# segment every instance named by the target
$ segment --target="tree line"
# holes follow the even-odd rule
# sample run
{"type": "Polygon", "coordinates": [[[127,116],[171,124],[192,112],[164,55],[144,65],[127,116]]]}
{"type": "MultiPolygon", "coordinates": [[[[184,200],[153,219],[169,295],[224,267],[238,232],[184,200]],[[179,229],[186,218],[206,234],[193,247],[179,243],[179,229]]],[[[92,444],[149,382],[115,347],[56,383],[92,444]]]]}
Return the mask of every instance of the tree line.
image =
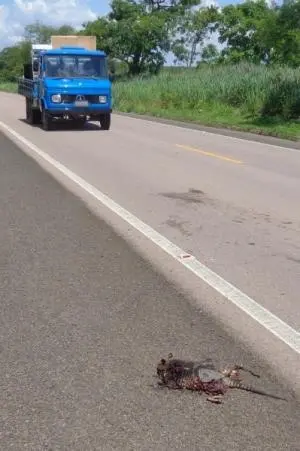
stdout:
{"type": "Polygon", "coordinates": [[[96,35],[98,48],[107,52],[112,70],[118,65],[130,76],[146,73],[157,74],[165,63],[167,54],[174,54],[174,63],[189,67],[205,64],[234,64],[245,61],[256,64],[275,65],[298,67],[300,62],[300,0],[286,0],[280,5],[274,2],[271,5],[263,0],[248,0],[239,4],[226,6],[221,9],[215,6],[201,7],[201,0],[112,0],[110,12],[106,16],[100,17],[95,21],[84,23],[81,30],[77,31],[67,24],[57,28],[37,22],[25,28],[24,40],[14,46],[3,49],[0,55],[0,76],[2,80],[14,80],[22,71],[22,65],[29,58],[30,42],[48,43],[52,34],[68,35],[75,34],[96,35]]]}

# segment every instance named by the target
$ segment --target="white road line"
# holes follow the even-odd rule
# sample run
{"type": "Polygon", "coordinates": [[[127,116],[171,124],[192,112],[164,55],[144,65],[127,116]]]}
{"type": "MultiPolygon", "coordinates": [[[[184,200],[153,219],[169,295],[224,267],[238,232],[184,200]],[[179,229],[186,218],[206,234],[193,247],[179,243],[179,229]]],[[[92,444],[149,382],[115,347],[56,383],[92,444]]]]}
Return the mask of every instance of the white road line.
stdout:
{"type": "Polygon", "coordinates": [[[219,293],[246,313],[265,328],[289,346],[293,350],[300,354],[300,333],[252,299],[237,288],[215,273],[191,255],[186,252],[125,209],[99,190],[74,173],[65,166],[50,156],[10,127],[4,123],[0,121],[0,127],[7,136],[12,137],[27,147],[34,154],[47,162],[80,187],[133,227],[192,272],[199,278],[204,281],[219,293]]]}
{"type": "MultiPolygon", "coordinates": [[[[234,136],[227,135],[220,133],[214,132],[210,132],[203,130],[193,128],[189,128],[188,125],[186,127],[185,125],[181,126],[173,124],[164,123],[159,121],[160,118],[156,118],[157,120],[155,122],[155,116],[153,121],[146,118],[140,117],[123,115],[116,113],[114,114],[121,118],[133,119],[135,120],[142,121],[149,124],[162,126],[163,127],[171,127],[183,131],[185,130],[189,132],[198,133],[205,135],[216,137],[217,136],[227,139],[245,143],[245,142],[256,145],[272,147],[275,147],[276,150],[280,150],[299,153],[300,155],[300,149],[289,147],[280,146],[276,144],[269,143],[265,143],[260,141],[256,141],[245,138],[245,139],[234,136]]],[[[244,131],[239,131],[242,133],[244,131]]]]}

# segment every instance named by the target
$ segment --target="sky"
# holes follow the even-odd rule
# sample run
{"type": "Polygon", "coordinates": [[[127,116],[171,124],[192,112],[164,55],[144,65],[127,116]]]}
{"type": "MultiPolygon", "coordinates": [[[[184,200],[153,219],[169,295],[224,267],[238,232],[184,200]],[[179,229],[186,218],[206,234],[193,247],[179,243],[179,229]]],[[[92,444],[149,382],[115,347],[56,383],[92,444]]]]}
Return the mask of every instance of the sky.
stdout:
{"type": "MultiPolygon", "coordinates": [[[[96,19],[99,16],[106,14],[109,10],[109,6],[110,0],[0,0],[0,48],[12,45],[22,39],[25,25],[33,23],[37,20],[48,25],[58,25],[67,23],[79,28],[83,22],[96,19]]],[[[220,6],[230,3],[236,3],[238,0],[219,0],[220,6]]],[[[211,0],[204,0],[203,2],[211,0]]]]}

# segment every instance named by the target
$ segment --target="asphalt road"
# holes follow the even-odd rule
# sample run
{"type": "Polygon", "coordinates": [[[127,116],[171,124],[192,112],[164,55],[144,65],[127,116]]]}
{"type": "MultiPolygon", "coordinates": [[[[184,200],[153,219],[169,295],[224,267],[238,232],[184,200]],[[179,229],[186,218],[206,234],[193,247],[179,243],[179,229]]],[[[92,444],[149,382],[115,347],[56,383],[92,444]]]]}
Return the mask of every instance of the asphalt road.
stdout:
{"type": "Polygon", "coordinates": [[[211,269],[253,298],[296,330],[300,329],[299,289],[300,271],[300,150],[287,149],[179,128],[114,115],[111,132],[101,133],[97,127],[82,131],[64,130],[47,134],[38,127],[30,127],[24,120],[24,99],[18,96],[2,93],[0,119],[51,156],[63,164],[185,250],[190,252],[211,269]]]}
{"type": "MultiPolygon", "coordinates": [[[[16,351],[22,354],[15,369],[11,364],[10,353],[4,355],[4,365],[16,375],[9,389],[15,393],[21,377],[25,378],[25,402],[11,395],[9,402],[17,426],[5,433],[5,440],[11,440],[13,449],[18,449],[13,433],[27,438],[29,449],[107,449],[121,449],[113,440],[118,440],[130,449],[228,449],[262,449],[262,428],[264,428],[263,449],[296,449],[299,433],[299,407],[295,403],[278,407],[278,403],[235,394],[236,408],[223,406],[217,414],[202,405],[203,414],[199,420],[198,401],[188,395],[155,393],[149,386],[149,376],[160,352],[183,353],[195,358],[209,354],[221,361],[244,361],[260,370],[267,388],[273,382],[299,390],[299,356],[227,300],[178,270],[158,249],[140,236],[98,203],[92,205],[98,219],[73,197],[2,137],[1,196],[5,206],[1,211],[3,242],[7,248],[1,256],[8,271],[4,287],[14,301],[3,316],[5,328],[14,333],[16,351]],[[34,421],[40,421],[38,438],[27,432],[34,421]],[[106,223],[113,224],[128,241],[123,241],[106,223]],[[263,416],[269,419],[272,426],[266,434],[263,416]],[[193,431],[204,422],[207,433],[193,431]],[[75,422],[72,405],[80,404],[75,422]],[[39,405],[29,415],[30,403],[39,405]],[[32,374],[23,372],[26,367],[35,369],[32,374]],[[23,327],[13,327],[17,317],[23,327]],[[243,423],[236,413],[243,409],[243,423]],[[27,290],[26,297],[14,284],[27,290]],[[219,434],[215,432],[216,422],[220,421],[219,434]],[[50,420],[49,405],[56,418],[50,420]],[[35,390],[41,393],[41,400],[36,398],[35,390]],[[95,412],[100,423],[95,427],[95,412]],[[120,432],[113,436],[110,427],[120,432]],[[108,368],[101,369],[102,359],[108,368]],[[42,389],[45,380],[48,392],[42,389]],[[43,336],[42,323],[48,340],[43,336]],[[228,446],[223,440],[228,435],[228,446]]],[[[62,129],[49,134],[24,122],[24,100],[17,95],[1,94],[0,121],[31,142],[31,154],[36,158],[34,145],[105,194],[216,272],[291,326],[295,338],[300,322],[298,303],[299,284],[300,216],[299,202],[300,184],[300,150],[284,148],[113,115],[112,131],[102,133],[95,125],[80,131],[62,129]]],[[[11,334],[4,332],[5,339],[11,345],[11,334]]],[[[72,186],[72,190],[82,197],[82,192],[72,186]]],[[[5,385],[10,384],[9,370],[5,385]]]]}
{"type": "Polygon", "coordinates": [[[271,450],[300,450],[300,406],[264,362],[233,338],[211,317],[193,306],[189,298],[170,283],[104,222],[87,209],[84,203],[64,188],[4,136],[0,134],[0,266],[1,304],[0,327],[0,450],[6,450],[133,450],[271,450]],[[212,357],[217,363],[242,362],[261,374],[261,381],[253,381],[270,392],[287,396],[288,403],[245,392],[231,391],[225,398],[223,405],[213,405],[195,393],[166,392],[155,389],[153,376],[157,360],[171,351],[177,355],[198,358],[212,357]]]}

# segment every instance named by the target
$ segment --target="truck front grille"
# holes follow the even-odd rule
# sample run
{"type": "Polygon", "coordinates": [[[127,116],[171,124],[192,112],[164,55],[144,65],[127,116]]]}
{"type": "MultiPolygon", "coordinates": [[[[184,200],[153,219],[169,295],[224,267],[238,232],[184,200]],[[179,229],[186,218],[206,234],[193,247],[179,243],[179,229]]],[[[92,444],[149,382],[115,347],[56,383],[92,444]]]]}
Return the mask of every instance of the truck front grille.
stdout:
{"type": "MultiPolygon", "coordinates": [[[[62,103],[65,104],[70,104],[75,102],[76,100],[77,95],[73,95],[63,94],[62,97],[62,103]]],[[[99,95],[84,95],[85,100],[92,104],[98,104],[99,102],[99,95]]]]}

